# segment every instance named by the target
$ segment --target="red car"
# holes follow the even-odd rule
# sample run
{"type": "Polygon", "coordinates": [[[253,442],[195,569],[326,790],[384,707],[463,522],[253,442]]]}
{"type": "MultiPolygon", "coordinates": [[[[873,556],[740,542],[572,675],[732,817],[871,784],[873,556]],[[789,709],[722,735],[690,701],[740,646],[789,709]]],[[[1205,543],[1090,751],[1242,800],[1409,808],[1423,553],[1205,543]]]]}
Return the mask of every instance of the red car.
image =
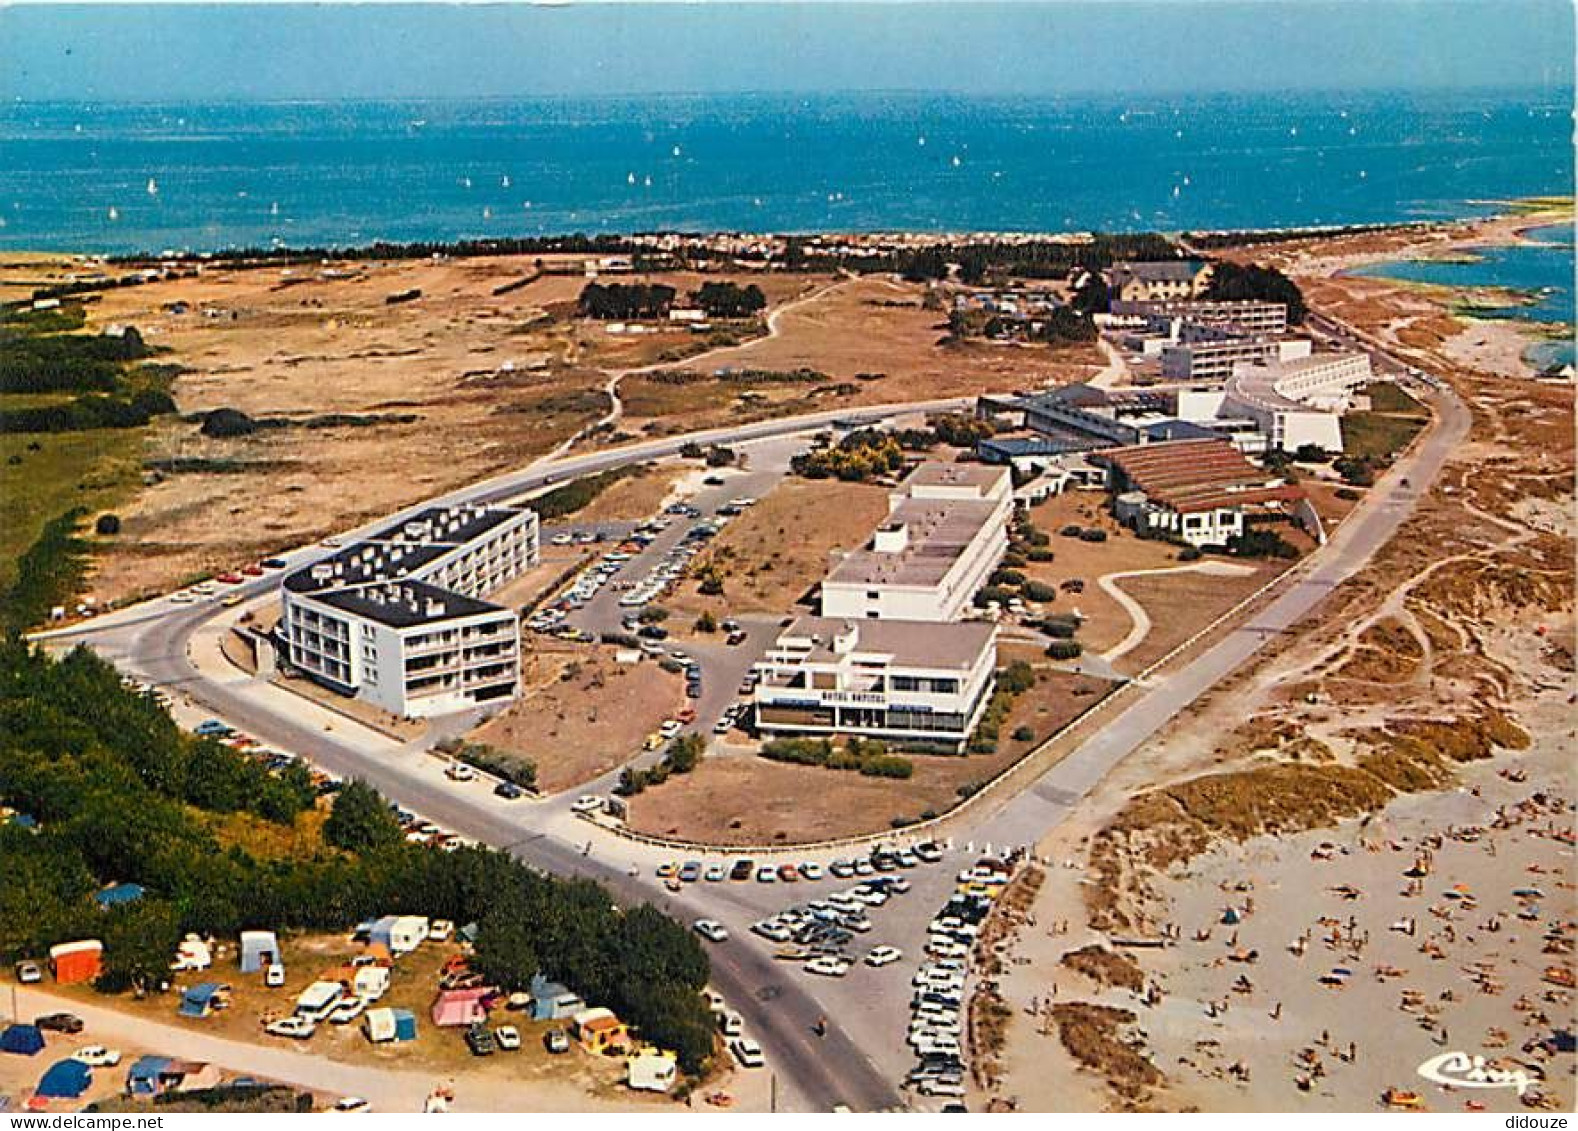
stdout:
{"type": "Polygon", "coordinates": [[[798,871],[794,864],[785,864],[779,867],[778,872],[779,879],[784,882],[797,882],[800,878],[798,871]]]}
{"type": "Polygon", "coordinates": [[[263,576],[264,570],[261,565],[249,565],[242,570],[243,574],[250,577],[263,576]]]}
{"type": "Polygon", "coordinates": [[[232,572],[227,572],[218,575],[216,579],[221,582],[229,584],[238,584],[243,580],[240,574],[232,572]]]}

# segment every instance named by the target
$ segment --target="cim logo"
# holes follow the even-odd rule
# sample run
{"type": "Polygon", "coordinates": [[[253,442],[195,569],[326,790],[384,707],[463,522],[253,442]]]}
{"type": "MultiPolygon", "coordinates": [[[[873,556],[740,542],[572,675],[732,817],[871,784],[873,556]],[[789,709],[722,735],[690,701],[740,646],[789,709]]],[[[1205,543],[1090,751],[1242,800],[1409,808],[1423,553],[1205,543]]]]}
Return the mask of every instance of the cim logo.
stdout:
{"type": "Polygon", "coordinates": [[[1535,1081],[1521,1068],[1503,1069],[1494,1067],[1481,1055],[1473,1055],[1460,1051],[1453,1051],[1430,1058],[1417,1067],[1417,1075],[1432,1082],[1456,1087],[1493,1089],[1498,1088],[1515,1088],[1519,1096],[1523,1096],[1535,1081]]]}

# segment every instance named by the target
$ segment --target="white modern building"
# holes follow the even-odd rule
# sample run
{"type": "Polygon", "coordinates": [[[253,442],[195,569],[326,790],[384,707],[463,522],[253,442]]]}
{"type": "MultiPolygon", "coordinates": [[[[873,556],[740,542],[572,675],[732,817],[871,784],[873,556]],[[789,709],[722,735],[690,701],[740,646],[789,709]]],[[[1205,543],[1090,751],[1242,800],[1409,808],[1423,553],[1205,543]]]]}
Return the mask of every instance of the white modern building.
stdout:
{"type": "Polygon", "coordinates": [[[1161,352],[1161,373],[1164,380],[1200,382],[1225,381],[1239,365],[1284,362],[1310,356],[1312,343],[1307,339],[1247,336],[1223,327],[1183,323],[1177,344],[1165,346],[1161,352]]]}
{"type": "Polygon", "coordinates": [[[1293,451],[1304,445],[1315,445],[1329,452],[1342,451],[1341,412],[1346,409],[1354,392],[1374,379],[1367,354],[1359,353],[1317,354],[1294,361],[1239,365],[1221,390],[1185,390],[1178,394],[1178,417],[1210,426],[1224,422],[1249,422],[1265,439],[1264,448],[1293,451]]]}
{"type": "Polygon", "coordinates": [[[958,620],[1007,550],[1009,521],[1014,503],[1010,469],[976,464],[925,463],[916,468],[890,500],[890,510],[865,548],[847,554],[835,563],[822,584],[821,609],[823,616],[943,622],[958,620]]]}
{"type": "Polygon", "coordinates": [[[936,743],[961,752],[991,697],[996,659],[996,626],[982,621],[943,623],[801,616],[784,631],[755,669],[759,679],[753,692],[756,726],[767,735],[854,735],[891,741],[936,743]]]}
{"type": "Polygon", "coordinates": [[[357,697],[399,716],[426,717],[515,697],[518,688],[519,638],[516,612],[487,603],[483,597],[533,567],[538,559],[538,520],[533,511],[500,507],[462,506],[430,509],[286,577],[282,587],[282,613],[275,637],[281,662],[340,694],[357,697]]]}
{"type": "Polygon", "coordinates": [[[1283,335],[1287,329],[1287,306],[1282,303],[1253,300],[1227,300],[1179,299],[1167,300],[1113,301],[1110,306],[1110,319],[1119,322],[1130,319],[1154,324],[1158,322],[1188,322],[1231,329],[1245,335],[1283,335]]]}

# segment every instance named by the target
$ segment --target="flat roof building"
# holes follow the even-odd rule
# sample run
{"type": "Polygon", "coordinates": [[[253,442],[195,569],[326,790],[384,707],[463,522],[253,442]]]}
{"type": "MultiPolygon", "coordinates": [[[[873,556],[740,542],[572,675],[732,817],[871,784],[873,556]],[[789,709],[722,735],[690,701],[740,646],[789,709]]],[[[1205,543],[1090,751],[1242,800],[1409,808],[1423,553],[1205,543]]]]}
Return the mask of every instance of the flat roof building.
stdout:
{"type": "Polygon", "coordinates": [[[1161,373],[1166,381],[1225,381],[1238,365],[1286,361],[1309,356],[1312,348],[1309,340],[1256,336],[1245,336],[1221,327],[1185,323],[1178,342],[1161,350],[1161,373]]]}
{"type": "Polygon", "coordinates": [[[1132,317],[1149,321],[1184,321],[1230,329],[1242,335],[1280,335],[1286,332],[1288,324],[1287,306],[1282,303],[1251,300],[1218,300],[1186,299],[1125,301],[1120,299],[1110,303],[1110,314],[1116,318],[1132,317]]]}
{"type": "Polygon", "coordinates": [[[973,464],[922,463],[890,498],[890,510],[864,548],[844,554],[832,567],[822,584],[821,607],[824,616],[952,622],[960,617],[1007,549],[1007,523],[1012,510],[1012,477],[1007,468],[973,464]]]}
{"type": "Polygon", "coordinates": [[[784,630],[755,669],[759,676],[753,695],[757,728],[770,735],[818,735],[851,734],[888,740],[936,743],[961,752],[990,699],[996,660],[996,625],[980,621],[944,623],[824,617],[801,617],[784,630]]]}
{"type": "Polygon", "coordinates": [[[469,505],[429,509],[389,526],[319,562],[289,574],[282,583],[282,617],[274,633],[281,660],[296,671],[341,694],[362,699],[394,714],[418,718],[514,697],[518,687],[519,644],[516,613],[483,600],[484,596],[530,569],[538,561],[538,520],[533,510],[469,505]]]}

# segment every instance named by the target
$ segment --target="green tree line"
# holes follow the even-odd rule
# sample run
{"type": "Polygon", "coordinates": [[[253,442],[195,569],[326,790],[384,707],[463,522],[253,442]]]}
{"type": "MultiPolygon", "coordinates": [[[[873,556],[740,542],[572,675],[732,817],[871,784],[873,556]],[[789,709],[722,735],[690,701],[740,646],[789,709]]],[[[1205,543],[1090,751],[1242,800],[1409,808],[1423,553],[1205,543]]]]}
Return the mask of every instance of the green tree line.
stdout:
{"type": "Polygon", "coordinates": [[[325,828],[324,845],[308,857],[263,858],[213,835],[214,817],[243,810],[269,821],[288,822],[314,800],[305,770],[275,775],[227,745],[182,734],[159,704],[124,687],[113,667],[82,648],[57,661],[13,638],[0,644],[0,800],[37,820],[36,832],[11,822],[0,829],[0,960],[36,956],[63,939],[92,935],[106,942],[105,990],[158,986],[183,931],[231,934],[246,928],[342,930],[375,915],[402,912],[480,923],[479,949],[493,977],[515,986],[539,970],[571,986],[589,1000],[614,1008],[647,1039],[676,1051],[686,1072],[700,1069],[712,1050],[712,1019],[698,993],[708,974],[706,956],[684,928],[650,907],[620,911],[600,884],[542,876],[504,853],[476,846],[445,853],[405,843],[384,800],[365,784],[345,787],[325,828]],[[105,911],[93,904],[92,893],[108,882],[137,882],[148,890],[143,899],[105,911]]]}

